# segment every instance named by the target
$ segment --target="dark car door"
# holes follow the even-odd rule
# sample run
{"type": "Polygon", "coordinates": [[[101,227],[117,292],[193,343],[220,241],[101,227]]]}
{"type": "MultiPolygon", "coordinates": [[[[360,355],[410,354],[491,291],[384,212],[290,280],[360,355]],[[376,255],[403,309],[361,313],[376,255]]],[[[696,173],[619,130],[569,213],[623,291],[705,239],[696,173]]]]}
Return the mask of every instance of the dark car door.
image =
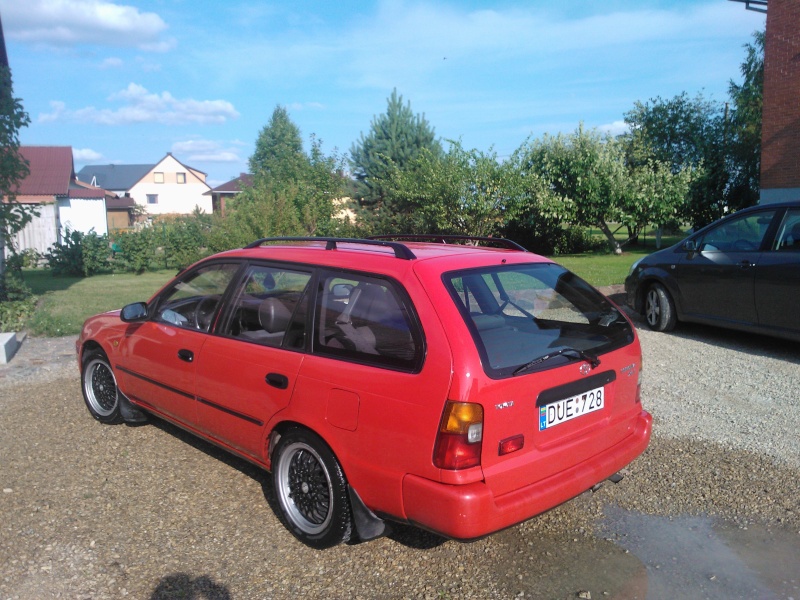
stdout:
{"type": "Polygon", "coordinates": [[[137,325],[125,339],[120,354],[120,363],[116,365],[121,375],[121,388],[131,398],[148,406],[154,411],[195,427],[197,420],[195,385],[196,360],[209,336],[208,330],[225,290],[240,265],[233,263],[215,263],[186,273],[168,288],[151,305],[151,320],[137,325]]]}
{"type": "Polygon", "coordinates": [[[262,461],[265,455],[264,430],[270,418],[289,403],[299,370],[305,355],[308,295],[307,290],[313,273],[300,269],[253,264],[247,268],[214,335],[207,340],[197,363],[198,415],[200,429],[220,442],[262,461]]]}
{"type": "Polygon", "coordinates": [[[764,252],[759,264],[755,280],[755,288],[756,306],[760,325],[771,328],[790,330],[800,335],[800,310],[798,310],[798,300],[800,296],[800,207],[787,210],[779,227],[775,240],[769,251],[764,252]]]}
{"type": "Polygon", "coordinates": [[[696,251],[688,252],[679,262],[677,268],[677,279],[680,290],[683,313],[689,318],[716,319],[754,324],[758,322],[755,301],[755,274],[762,257],[765,238],[776,211],[772,209],[727,218],[692,241],[696,244],[696,251]]]}

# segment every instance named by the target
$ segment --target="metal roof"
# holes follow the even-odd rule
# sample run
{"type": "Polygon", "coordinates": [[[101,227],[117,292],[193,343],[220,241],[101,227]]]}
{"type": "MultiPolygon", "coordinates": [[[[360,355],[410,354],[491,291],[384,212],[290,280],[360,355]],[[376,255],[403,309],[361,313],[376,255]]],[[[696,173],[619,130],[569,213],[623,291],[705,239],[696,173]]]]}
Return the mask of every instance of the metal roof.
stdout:
{"type": "Polygon", "coordinates": [[[107,165],[87,165],[78,172],[77,176],[80,181],[111,191],[128,191],[157,165],[154,164],[116,165],[111,164],[107,165]]]}
{"type": "Polygon", "coordinates": [[[17,196],[45,196],[68,195],[70,184],[73,177],[73,159],[71,146],[20,146],[19,152],[28,162],[30,172],[28,176],[19,183],[16,192],[17,196]]]}

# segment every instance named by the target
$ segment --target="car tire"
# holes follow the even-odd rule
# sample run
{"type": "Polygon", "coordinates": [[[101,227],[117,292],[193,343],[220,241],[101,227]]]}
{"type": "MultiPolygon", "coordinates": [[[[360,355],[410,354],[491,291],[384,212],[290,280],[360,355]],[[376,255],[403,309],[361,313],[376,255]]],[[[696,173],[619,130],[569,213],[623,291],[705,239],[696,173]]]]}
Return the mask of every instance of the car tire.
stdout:
{"type": "Polygon", "coordinates": [[[89,412],[97,420],[106,424],[120,424],[123,420],[120,408],[120,399],[115,377],[107,357],[102,350],[93,350],[87,352],[84,358],[81,373],[81,379],[83,396],[89,412]]]}
{"type": "Polygon", "coordinates": [[[644,309],[644,315],[646,323],[652,330],[659,331],[669,331],[675,328],[677,320],[674,303],[669,293],[663,285],[659,283],[654,283],[648,288],[645,296],[644,309]]]}
{"type": "Polygon", "coordinates": [[[352,520],[346,479],[340,465],[332,452],[319,436],[305,429],[293,428],[282,435],[274,450],[272,458],[272,469],[273,483],[281,518],[285,526],[295,537],[308,546],[319,549],[327,548],[350,540],[352,529],[352,520]]]}

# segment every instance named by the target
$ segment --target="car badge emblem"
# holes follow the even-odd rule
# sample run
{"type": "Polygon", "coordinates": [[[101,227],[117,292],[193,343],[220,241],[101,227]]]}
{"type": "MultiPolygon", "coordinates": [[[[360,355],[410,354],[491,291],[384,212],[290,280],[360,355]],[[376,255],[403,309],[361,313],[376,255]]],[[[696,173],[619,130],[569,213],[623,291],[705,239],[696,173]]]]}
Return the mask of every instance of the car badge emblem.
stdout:
{"type": "Polygon", "coordinates": [[[585,363],[581,365],[579,369],[581,374],[584,375],[588,375],[591,369],[589,365],[585,363]]]}

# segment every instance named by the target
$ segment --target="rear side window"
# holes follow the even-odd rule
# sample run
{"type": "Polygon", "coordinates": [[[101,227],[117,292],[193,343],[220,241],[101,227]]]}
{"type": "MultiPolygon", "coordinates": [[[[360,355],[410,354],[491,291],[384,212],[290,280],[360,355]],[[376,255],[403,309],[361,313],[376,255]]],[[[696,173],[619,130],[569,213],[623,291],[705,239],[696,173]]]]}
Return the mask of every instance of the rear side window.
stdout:
{"type": "Polygon", "coordinates": [[[775,250],[782,251],[800,252],[800,209],[788,209],[779,229],[775,244],[775,250]]]}
{"type": "Polygon", "coordinates": [[[443,280],[469,328],[481,356],[485,372],[491,377],[498,378],[560,366],[581,356],[595,357],[628,344],[634,340],[632,328],[616,307],[580,278],[556,264],[538,263],[476,269],[444,274],[443,280]]]}
{"type": "Polygon", "coordinates": [[[423,356],[423,337],[409,299],[397,282],[357,274],[324,271],[320,273],[316,308],[314,352],[323,355],[402,371],[417,372],[421,367],[423,356]]]}

